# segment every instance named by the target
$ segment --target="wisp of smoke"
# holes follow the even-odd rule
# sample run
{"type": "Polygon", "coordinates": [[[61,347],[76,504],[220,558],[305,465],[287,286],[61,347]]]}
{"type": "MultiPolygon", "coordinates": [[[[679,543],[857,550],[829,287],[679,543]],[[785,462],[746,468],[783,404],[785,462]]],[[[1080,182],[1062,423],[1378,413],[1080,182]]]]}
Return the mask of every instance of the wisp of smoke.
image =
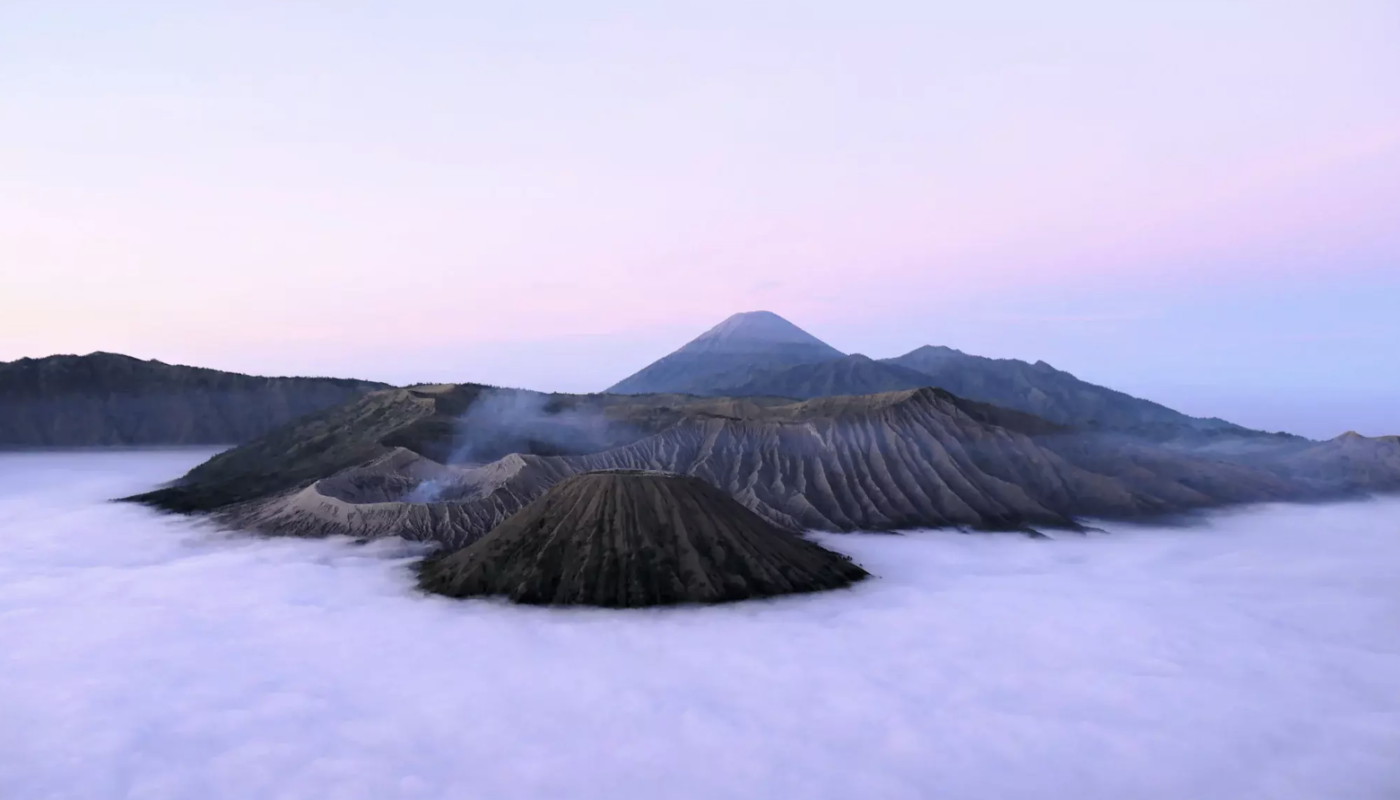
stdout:
{"type": "Polygon", "coordinates": [[[439,502],[447,485],[442,479],[431,478],[423,481],[415,486],[401,498],[399,502],[412,503],[432,503],[439,502]]]}
{"type": "Polygon", "coordinates": [[[458,420],[459,442],[448,462],[459,464],[493,460],[509,453],[526,451],[546,454],[588,452],[606,447],[617,426],[596,410],[554,406],[550,396],[531,392],[502,390],[483,393],[458,420]]]}
{"type": "MultiPolygon", "coordinates": [[[[596,452],[611,446],[626,429],[624,424],[609,420],[598,410],[559,406],[547,395],[513,390],[492,390],[482,393],[455,422],[455,444],[445,463],[452,465],[466,465],[490,462],[511,453],[533,453],[548,455],[596,452]]],[[[430,479],[422,482],[402,498],[403,502],[420,503],[438,502],[450,487],[449,482],[430,479]]]]}
{"type": "Polygon", "coordinates": [[[1266,508],[1213,517],[1200,527],[1169,530],[1113,525],[1110,533],[1038,541],[1015,535],[822,535],[823,544],[850,553],[878,577],[851,590],[721,607],[626,611],[540,609],[422,596],[412,588],[413,550],[403,543],[257,538],[226,533],[134,506],[104,502],[178,475],[198,459],[187,453],[0,455],[0,798],[254,798],[968,798],[1093,800],[1394,799],[1400,790],[1400,501],[1266,508]]]}

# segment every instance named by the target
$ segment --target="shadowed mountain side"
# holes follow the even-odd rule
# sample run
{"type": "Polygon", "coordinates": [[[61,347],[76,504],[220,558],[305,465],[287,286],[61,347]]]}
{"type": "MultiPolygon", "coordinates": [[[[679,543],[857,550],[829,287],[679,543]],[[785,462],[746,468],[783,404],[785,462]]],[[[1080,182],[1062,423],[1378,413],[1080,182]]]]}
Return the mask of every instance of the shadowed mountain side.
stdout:
{"type": "Polygon", "coordinates": [[[701,479],[660,473],[589,472],[565,479],[465,549],[424,560],[418,570],[422,589],[455,597],[504,596],[516,602],[536,604],[581,604],[612,607],[637,607],[681,603],[714,603],[844,587],[868,574],[848,559],[770,523],[701,479]]]}
{"type": "Polygon", "coordinates": [[[345,469],[370,463],[392,450],[384,440],[435,414],[433,398],[412,390],[392,389],[372,393],[281,427],[252,442],[216,455],[170,485],[128,499],[181,513],[204,512],[300,487],[345,469]]]}
{"type": "Polygon", "coordinates": [[[740,503],[778,525],[793,528],[843,530],[962,526],[989,529],[1021,529],[1027,526],[1076,527],[1075,516],[1141,517],[1225,504],[1315,497],[1319,489],[1260,469],[1093,434],[1064,433],[1040,419],[961,400],[938,390],[925,389],[868,396],[822,398],[789,405],[747,408],[747,417],[692,414],[661,431],[623,446],[579,456],[512,455],[478,468],[444,467],[401,448],[363,468],[346,471],[294,492],[225,509],[224,516],[232,524],[283,534],[372,536],[394,534],[463,547],[567,476],[600,469],[656,470],[696,476],[732,494],[740,503]],[[404,502],[406,494],[428,479],[443,483],[438,503],[404,502]]]}
{"type": "Polygon", "coordinates": [[[874,360],[864,355],[855,354],[815,364],[804,364],[784,369],[759,373],[746,382],[723,392],[733,396],[766,396],[805,399],[824,396],[861,395],[910,389],[935,385],[929,376],[915,370],[874,360]]]}
{"type": "Polygon", "coordinates": [[[994,359],[971,355],[948,347],[924,346],[904,355],[881,362],[925,375],[925,383],[966,398],[1032,414],[1063,425],[1131,434],[1152,441],[1198,447],[1214,445],[1235,450],[1306,443],[1303,438],[1290,435],[1259,432],[1217,419],[1195,418],[1153,402],[1083,381],[1042,361],[1033,364],[1013,359],[994,359]]]}
{"type": "Polygon", "coordinates": [[[233,444],[248,441],[290,421],[343,402],[371,390],[384,388],[386,384],[333,378],[263,377],[148,361],[110,353],[95,353],[84,356],[65,355],[0,363],[0,446],[64,447],[214,444],[233,444]]]}

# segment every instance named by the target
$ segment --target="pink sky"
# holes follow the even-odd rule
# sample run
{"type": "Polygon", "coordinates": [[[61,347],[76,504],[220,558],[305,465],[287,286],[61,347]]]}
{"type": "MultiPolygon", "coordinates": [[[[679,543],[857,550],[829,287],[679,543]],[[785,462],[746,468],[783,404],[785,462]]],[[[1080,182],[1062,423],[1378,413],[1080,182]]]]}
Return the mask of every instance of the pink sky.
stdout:
{"type": "MultiPolygon", "coordinates": [[[[50,3],[0,9],[0,360],[99,349],[262,372],[341,372],[398,380],[457,377],[567,389],[601,388],[734,311],[768,307],[850,350],[905,349],[933,341],[1057,363],[1127,389],[1146,364],[1162,363],[1156,388],[1306,385],[1329,380],[1326,365],[1342,358],[1358,392],[1385,369],[1400,326],[1337,339],[1357,322],[1342,300],[1309,314],[1307,298],[1386,296],[1400,267],[1400,6],[1392,2],[1106,3],[523,3],[465,9],[454,3],[339,4],[50,3]],[[1160,331],[1189,327],[1262,342],[1198,376],[1162,348],[1160,331]],[[1342,341],[1292,375],[1273,341],[1280,326],[1311,341],[1342,341]],[[1213,318],[1192,310],[1195,298],[1237,298],[1213,318]],[[1137,343],[1133,350],[1102,346],[1105,336],[1137,343]]],[[[1375,391],[1400,393],[1400,383],[1378,376],[1375,391]]]]}

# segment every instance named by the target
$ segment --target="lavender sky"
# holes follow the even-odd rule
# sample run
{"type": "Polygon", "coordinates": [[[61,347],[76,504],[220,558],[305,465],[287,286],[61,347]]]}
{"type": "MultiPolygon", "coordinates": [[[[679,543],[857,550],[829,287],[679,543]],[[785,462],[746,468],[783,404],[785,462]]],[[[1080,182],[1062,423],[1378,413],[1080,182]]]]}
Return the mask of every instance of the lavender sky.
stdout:
{"type": "Polygon", "coordinates": [[[991,356],[1043,359],[1083,377],[1197,413],[1318,436],[1400,432],[1400,4],[1377,2],[751,2],[396,2],[56,2],[0,5],[0,360],[99,349],[251,372],[342,374],[396,381],[475,380],[560,390],[600,390],[738,310],[772,309],[845,351],[886,357],[932,342],[991,356]]]}

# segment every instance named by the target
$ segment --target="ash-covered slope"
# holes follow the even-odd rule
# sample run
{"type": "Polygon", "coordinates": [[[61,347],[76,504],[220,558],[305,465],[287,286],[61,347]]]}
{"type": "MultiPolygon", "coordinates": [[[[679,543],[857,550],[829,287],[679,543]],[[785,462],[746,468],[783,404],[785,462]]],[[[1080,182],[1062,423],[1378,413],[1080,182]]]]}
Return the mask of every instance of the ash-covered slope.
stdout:
{"type": "Polygon", "coordinates": [[[504,596],[516,602],[548,605],[577,604],[614,607],[637,607],[682,603],[712,603],[844,587],[867,576],[866,572],[846,558],[770,523],[701,479],[662,473],[616,471],[586,473],[565,479],[470,546],[447,555],[429,558],[420,567],[420,587],[453,597],[504,596]]]}
{"type": "Polygon", "coordinates": [[[1327,491],[1301,479],[1282,477],[1268,470],[1102,435],[1075,433],[1029,415],[965,401],[936,389],[919,390],[858,397],[835,397],[773,406],[714,401],[674,409],[671,423],[632,442],[589,454],[556,456],[514,454],[478,467],[442,465],[407,447],[384,448],[374,461],[291,491],[226,508],[222,513],[230,523],[269,532],[302,535],[402,536],[464,547],[561,480],[577,473],[603,469],[657,470],[696,476],[733,495],[740,503],[782,527],[832,530],[891,529],[946,526],[1005,529],[1039,526],[1072,527],[1079,516],[1128,517],[1172,513],[1230,503],[1312,498],[1327,491]],[[433,485],[432,502],[414,502],[423,485],[433,485]]]}
{"type": "Polygon", "coordinates": [[[675,396],[646,396],[549,394],[471,384],[445,384],[380,390],[289,423],[246,445],[219,454],[169,486],[130,499],[178,512],[206,512],[300,488],[353,467],[363,467],[361,481],[378,482],[384,459],[400,452],[438,466],[488,463],[512,454],[564,455],[593,453],[626,444],[669,427],[691,413],[742,415],[757,413],[759,401],[675,396]]]}
{"type": "Polygon", "coordinates": [[[185,513],[213,511],[239,502],[254,500],[303,486],[346,469],[367,465],[393,451],[395,439],[410,436],[419,429],[414,424],[430,420],[436,412],[435,399],[430,393],[404,389],[390,389],[373,392],[287,424],[247,444],[219,453],[170,485],[129,499],[172,511],[185,513]]]}
{"type": "Polygon", "coordinates": [[[372,382],[329,378],[263,377],[147,361],[110,353],[95,353],[84,356],[63,355],[0,363],[0,446],[53,447],[136,445],[234,444],[251,440],[291,421],[386,385],[372,382]]]}
{"type": "Polygon", "coordinates": [[[722,394],[718,389],[743,383],[753,375],[761,372],[841,358],[843,354],[779,316],[766,310],[735,314],[677,350],[609,388],[607,392],[623,394],[672,393],[704,395],[722,394]]]}

